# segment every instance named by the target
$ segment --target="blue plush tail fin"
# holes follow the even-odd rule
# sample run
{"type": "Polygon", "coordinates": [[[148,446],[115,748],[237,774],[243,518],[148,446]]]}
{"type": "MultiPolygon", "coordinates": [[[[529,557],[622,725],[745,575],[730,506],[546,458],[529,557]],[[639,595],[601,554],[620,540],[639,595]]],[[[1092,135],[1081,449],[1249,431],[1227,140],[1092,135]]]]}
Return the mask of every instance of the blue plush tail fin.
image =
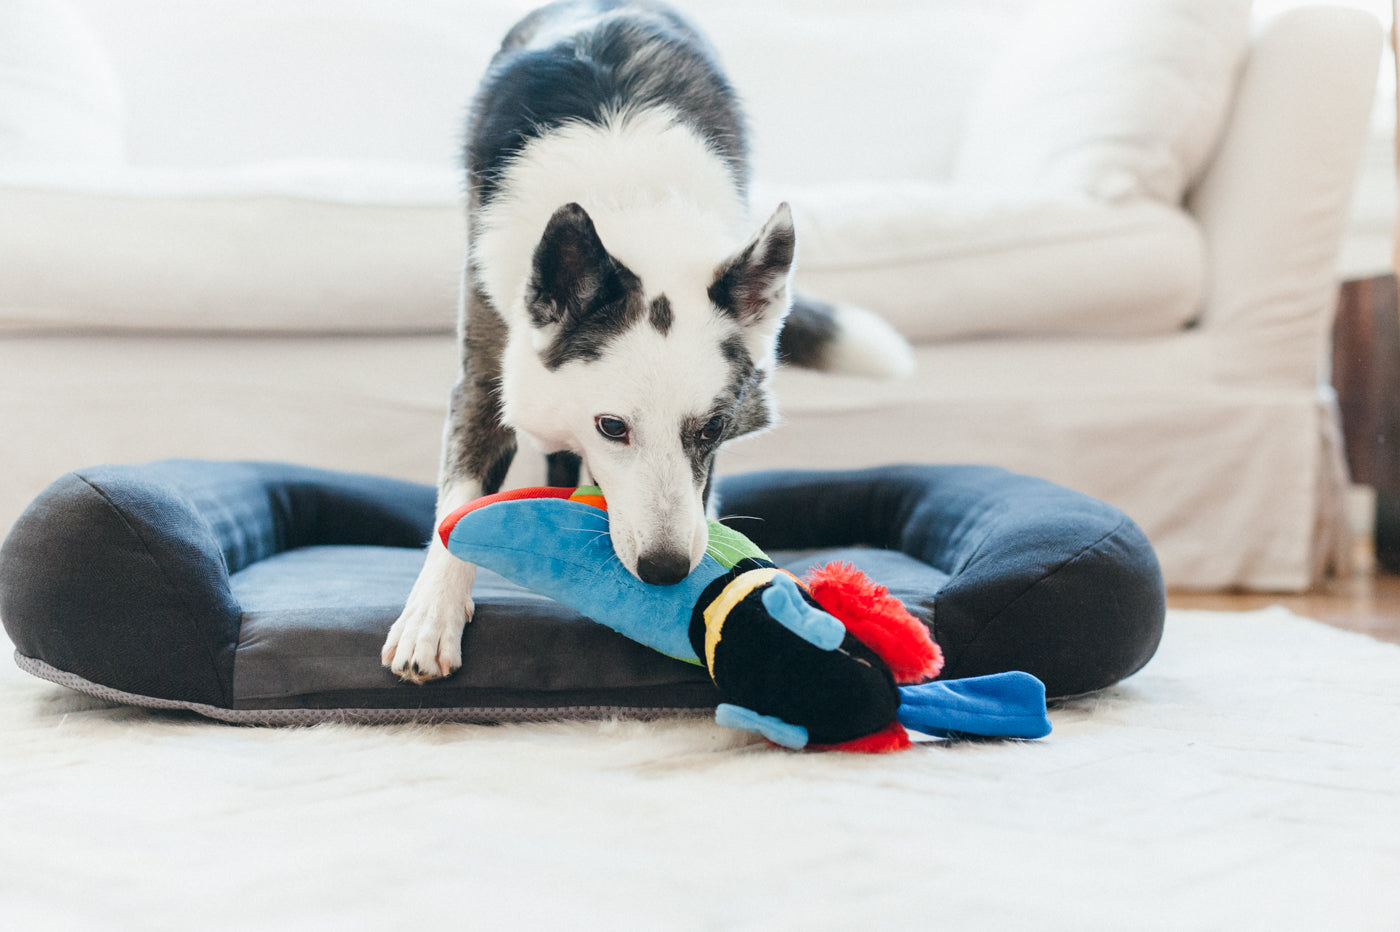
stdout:
{"type": "Polygon", "coordinates": [[[900,688],[901,704],[897,713],[898,720],[907,728],[926,734],[944,736],[955,733],[1009,738],[1040,738],[1050,733],[1051,725],[1046,714],[1045,689],[1041,681],[1027,673],[1015,671],[978,677],[934,682],[900,688]]]}

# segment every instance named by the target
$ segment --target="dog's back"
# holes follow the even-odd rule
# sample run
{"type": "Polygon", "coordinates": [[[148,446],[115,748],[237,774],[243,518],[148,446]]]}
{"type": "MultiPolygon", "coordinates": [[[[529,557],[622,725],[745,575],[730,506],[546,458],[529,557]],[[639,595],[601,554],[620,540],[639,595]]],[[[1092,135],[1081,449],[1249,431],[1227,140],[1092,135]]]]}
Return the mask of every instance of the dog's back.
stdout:
{"type": "Polygon", "coordinates": [[[660,4],[599,0],[563,0],[532,12],[507,34],[481,85],[472,106],[466,160],[473,208],[491,201],[502,169],[533,139],[571,122],[600,124],[622,113],[662,107],[672,111],[728,164],[740,194],[746,193],[748,178],[746,133],[736,95],[720,69],[714,52],[704,37],[676,12],[660,4]]]}

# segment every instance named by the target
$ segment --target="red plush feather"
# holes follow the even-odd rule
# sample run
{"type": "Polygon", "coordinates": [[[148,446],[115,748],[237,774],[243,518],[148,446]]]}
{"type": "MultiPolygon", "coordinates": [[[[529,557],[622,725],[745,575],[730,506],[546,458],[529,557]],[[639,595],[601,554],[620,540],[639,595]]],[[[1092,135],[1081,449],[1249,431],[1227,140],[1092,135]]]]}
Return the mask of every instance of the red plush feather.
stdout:
{"type": "Polygon", "coordinates": [[[850,633],[869,647],[887,664],[898,683],[918,682],[936,675],[944,665],[941,651],[931,637],[925,625],[907,611],[901,602],[850,563],[834,562],[811,571],[804,580],[814,598],[828,612],[842,622],[850,633]]]}
{"type": "Polygon", "coordinates": [[[911,746],[911,741],[906,730],[898,721],[893,721],[887,727],[870,735],[837,744],[811,746],[811,750],[853,752],[860,753],[886,753],[903,750],[911,746]]]}
{"type": "MultiPolygon", "coordinates": [[[[460,520],[467,514],[478,509],[500,502],[542,498],[567,499],[574,493],[574,489],[554,487],[528,487],[498,492],[472,500],[454,511],[439,524],[438,533],[443,544],[447,546],[452,531],[460,520]]],[[[604,505],[597,505],[605,509],[604,505]]]]}

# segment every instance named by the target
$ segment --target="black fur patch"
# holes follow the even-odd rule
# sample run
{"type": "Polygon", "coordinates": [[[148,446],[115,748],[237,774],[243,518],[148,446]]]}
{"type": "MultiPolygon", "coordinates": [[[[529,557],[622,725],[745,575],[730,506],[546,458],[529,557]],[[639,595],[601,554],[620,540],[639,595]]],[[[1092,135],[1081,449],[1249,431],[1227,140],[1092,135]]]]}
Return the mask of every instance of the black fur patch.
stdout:
{"type": "Polygon", "coordinates": [[[730,367],[736,382],[751,373],[754,367],[746,346],[743,340],[738,335],[732,335],[722,342],[720,348],[721,353],[730,367]]]}
{"type": "Polygon", "coordinates": [[[682,448],[690,461],[693,481],[699,487],[703,482],[708,497],[715,456],[720,446],[726,441],[768,426],[768,411],[766,391],[760,372],[755,367],[741,339],[734,335],[723,342],[719,349],[731,369],[727,385],[714,399],[708,411],[686,419],[681,430],[682,448]],[[717,418],[722,429],[716,440],[702,440],[702,431],[717,418]]]}
{"type": "Polygon", "coordinates": [[[599,304],[588,314],[563,326],[556,337],[541,355],[546,368],[554,370],[572,361],[595,360],[601,358],[610,343],[635,323],[642,316],[643,308],[639,289],[621,294],[617,300],[599,304]]]}
{"type": "Polygon", "coordinates": [[[650,324],[663,336],[668,334],[673,322],[673,312],[668,298],[663,294],[652,300],[650,304],[650,324]]]}
{"type": "Polygon", "coordinates": [[[768,374],[762,370],[756,370],[750,380],[749,390],[745,394],[736,412],[735,418],[731,427],[730,436],[735,438],[760,431],[772,426],[772,400],[766,379],[768,374]]]}
{"type": "Polygon", "coordinates": [[[699,437],[701,430],[716,416],[725,418],[727,423],[729,416],[727,412],[717,414],[703,415],[687,419],[682,423],[681,436],[682,448],[691,464],[693,482],[698,488],[704,483],[708,483],[715,455],[724,437],[723,433],[716,441],[702,442],[699,437]]]}
{"type": "Polygon", "coordinates": [[[721,345],[721,350],[731,367],[731,385],[736,386],[737,402],[727,434],[727,439],[742,436],[768,428],[772,423],[772,402],[767,383],[768,371],[755,366],[742,339],[733,335],[721,345]]]}
{"type": "Polygon", "coordinates": [[[471,287],[466,296],[461,349],[463,375],[452,390],[449,409],[448,442],[444,445],[442,469],[443,476],[476,481],[481,485],[482,495],[499,490],[517,449],[516,434],[500,420],[500,362],[506,337],[506,327],[479,287],[471,287]]]}
{"type": "Polygon", "coordinates": [[[742,323],[748,323],[763,315],[769,309],[769,298],[779,279],[789,275],[795,251],[795,234],[791,225],[780,225],[770,229],[766,227],[757,238],[718,269],[714,280],[708,289],[708,297],[715,306],[742,323]]]}
{"type": "Polygon", "coordinates": [[[748,176],[746,133],[736,94],[721,71],[712,47],[680,15],[659,4],[591,0],[551,4],[525,18],[509,33],[489,67],[471,108],[465,159],[474,207],[491,202],[504,167],[530,140],[570,121],[600,123],[607,113],[664,105],[678,112],[679,119],[699,134],[728,163],[741,195],[746,192],[748,176]],[[543,30],[578,21],[581,29],[547,46],[536,42],[543,30]]]}
{"type": "Polygon", "coordinates": [[[582,461],[578,454],[567,451],[554,452],[546,455],[547,473],[546,484],[551,487],[564,488],[578,487],[582,461]]]}
{"type": "Polygon", "coordinates": [[[542,354],[543,363],[552,371],[571,361],[599,359],[608,343],[639,320],[644,312],[644,301],[639,278],[609,254],[604,247],[588,214],[578,204],[567,204],[554,213],[534,254],[527,309],[534,327],[556,327],[554,337],[542,354]]]}

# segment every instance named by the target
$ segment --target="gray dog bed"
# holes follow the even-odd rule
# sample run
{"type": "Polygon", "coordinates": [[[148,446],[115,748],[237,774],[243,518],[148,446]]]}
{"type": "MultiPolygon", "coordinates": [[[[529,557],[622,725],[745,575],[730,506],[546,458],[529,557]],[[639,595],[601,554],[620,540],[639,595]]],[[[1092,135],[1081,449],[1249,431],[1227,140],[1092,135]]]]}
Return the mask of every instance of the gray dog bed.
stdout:
{"type": "MultiPolygon", "coordinates": [[[[79,470],[59,478],[29,506],[0,547],[0,613],[22,669],[66,686],[131,704],[188,709],[226,721],[256,723],[431,720],[490,721],[557,717],[650,716],[713,708],[717,700],[704,669],[659,655],[569,610],[483,570],[473,591],[478,612],[463,636],[464,667],[452,677],[419,686],[400,682],[379,664],[380,647],[421,566],[433,522],[434,490],[403,481],[281,464],[169,461],[79,470]]],[[[1159,566],[1141,530],[1116,508],[1051,483],[983,466],[908,466],[845,472],[775,472],[732,477],[719,485],[723,513],[747,516],[733,525],[794,572],[835,558],[853,561],[927,622],[945,654],[944,679],[1017,669],[1039,676],[1051,697],[1091,692],[1133,673],[1150,659],[1160,639],[1166,606],[1159,566]]]]}

